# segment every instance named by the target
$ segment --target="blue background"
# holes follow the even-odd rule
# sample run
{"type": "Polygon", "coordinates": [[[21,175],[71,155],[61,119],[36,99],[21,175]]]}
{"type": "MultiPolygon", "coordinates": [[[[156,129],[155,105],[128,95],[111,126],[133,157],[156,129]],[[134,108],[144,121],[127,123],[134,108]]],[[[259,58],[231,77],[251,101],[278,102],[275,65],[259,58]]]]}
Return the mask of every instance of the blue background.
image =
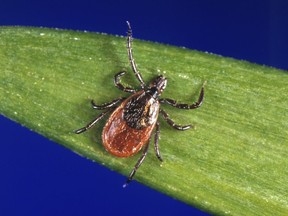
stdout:
{"type": "MultiPolygon", "coordinates": [[[[98,2],[90,0],[74,1],[52,0],[48,1],[30,0],[25,1],[15,0],[2,0],[0,7],[0,25],[18,25],[51,27],[102,32],[125,35],[126,31],[126,20],[131,21],[135,37],[142,39],[160,42],[205,51],[267,65],[287,70],[288,66],[288,1],[274,0],[209,1],[205,0],[192,1],[166,1],[149,0],[141,1],[119,1],[103,0],[98,2]]],[[[134,181],[127,189],[123,190],[121,186],[126,178],[84,158],[83,158],[35,133],[1,116],[0,121],[1,140],[0,163],[0,215],[98,215],[102,214],[137,215],[209,215],[183,203],[161,194],[134,181]]]]}

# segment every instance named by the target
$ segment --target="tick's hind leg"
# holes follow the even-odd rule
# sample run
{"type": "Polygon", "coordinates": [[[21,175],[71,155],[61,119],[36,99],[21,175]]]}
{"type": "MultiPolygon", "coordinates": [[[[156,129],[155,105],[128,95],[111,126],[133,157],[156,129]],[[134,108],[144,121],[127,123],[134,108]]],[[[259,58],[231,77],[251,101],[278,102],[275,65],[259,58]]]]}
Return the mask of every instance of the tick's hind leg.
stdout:
{"type": "Polygon", "coordinates": [[[84,127],[76,130],[74,132],[77,134],[83,133],[84,132],[92,127],[100,120],[109,112],[112,110],[110,109],[108,110],[103,112],[99,115],[93,120],[84,127]]]}
{"type": "Polygon", "coordinates": [[[136,172],[141,165],[145,159],[149,148],[151,138],[149,138],[148,142],[145,147],[141,156],[138,160],[133,169],[129,175],[124,185],[123,184],[124,189],[132,180],[136,172]]]}
{"type": "Polygon", "coordinates": [[[188,104],[177,103],[177,101],[175,100],[166,98],[160,99],[159,100],[160,103],[167,104],[180,109],[194,109],[198,108],[202,105],[204,98],[204,87],[206,83],[206,80],[203,84],[198,100],[194,103],[190,105],[188,104]]]}
{"type": "Polygon", "coordinates": [[[125,75],[126,72],[122,71],[122,72],[117,73],[114,78],[114,83],[117,88],[125,92],[131,93],[135,93],[136,91],[136,90],[129,87],[124,87],[120,82],[121,77],[124,75],[125,75]]]}
{"type": "Polygon", "coordinates": [[[160,109],[160,113],[161,113],[165,121],[171,126],[175,129],[184,131],[185,130],[189,129],[193,126],[191,125],[187,125],[183,126],[175,124],[175,122],[169,117],[168,113],[167,113],[162,109],[160,109]]]}
{"type": "Polygon", "coordinates": [[[115,99],[113,101],[106,103],[105,103],[101,105],[96,105],[94,101],[95,100],[91,100],[91,104],[93,109],[96,109],[101,110],[114,107],[114,106],[120,102],[121,102],[126,99],[125,97],[122,97],[115,99]]]}

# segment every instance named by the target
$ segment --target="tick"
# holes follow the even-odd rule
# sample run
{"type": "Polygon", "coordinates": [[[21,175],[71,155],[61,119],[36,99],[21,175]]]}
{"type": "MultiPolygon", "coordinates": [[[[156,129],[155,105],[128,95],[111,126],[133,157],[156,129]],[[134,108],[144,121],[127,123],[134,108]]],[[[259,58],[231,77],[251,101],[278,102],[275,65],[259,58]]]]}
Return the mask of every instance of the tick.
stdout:
{"type": "Polygon", "coordinates": [[[102,134],[102,140],[104,148],[111,154],[118,157],[129,157],[134,155],[140,151],[143,147],[143,151],[141,156],[130,173],[125,184],[122,187],[126,187],[133,178],[137,170],[141,165],[146,157],[149,147],[152,135],[154,130],[154,147],[157,158],[162,162],[162,158],[160,154],[158,142],[160,133],[160,124],[158,120],[159,113],[169,125],[178,130],[184,131],[192,127],[192,125],[187,125],[183,126],[176,124],[162,108],[160,108],[160,104],[167,104],[176,108],[183,109],[195,109],[201,106],[204,98],[204,83],[203,85],[198,100],[191,105],[187,104],[177,103],[175,100],[166,98],[158,98],[167,86],[167,80],[163,75],[158,76],[148,85],[145,84],[141,74],[138,70],[132,52],[132,30],[129,22],[127,21],[128,28],[127,37],[127,43],[128,57],[133,71],[137,79],[140,83],[140,90],[138,90],[128,87],[123,86],[120,81],[125,72],[123,71],[116,74],[114,78],[114,83],[117,88],[123,91],[132,94],[128,97],[120,97],[110,102],[98,106],[92,99],[91,103],[93,108],[99,110],[106,110],[99,115],[84,127],[75,131],[76,135],[84,132],[92,127],[107,114],[111,112],[112,113],[104,127],[102,134]]]}

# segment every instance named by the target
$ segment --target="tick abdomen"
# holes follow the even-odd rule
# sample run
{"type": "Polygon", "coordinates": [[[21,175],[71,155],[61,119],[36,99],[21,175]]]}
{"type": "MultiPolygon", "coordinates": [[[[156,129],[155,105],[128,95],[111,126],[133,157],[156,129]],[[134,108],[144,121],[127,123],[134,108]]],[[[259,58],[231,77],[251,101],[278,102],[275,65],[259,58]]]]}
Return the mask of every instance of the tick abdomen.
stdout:
{"type": "Polygon", "coordinates": [[[104,128],[102,134],[102,138],[103,144],[106,150],[110,153],[116,156],[121,157],[129,157],[135,154],[140,151],[143,146],[147,143],[150,137],[156,123],[159,111],[159,102],[149,95],[142,90],[132,95],[123,102],[119,107],[114,110],[104,128]]]}

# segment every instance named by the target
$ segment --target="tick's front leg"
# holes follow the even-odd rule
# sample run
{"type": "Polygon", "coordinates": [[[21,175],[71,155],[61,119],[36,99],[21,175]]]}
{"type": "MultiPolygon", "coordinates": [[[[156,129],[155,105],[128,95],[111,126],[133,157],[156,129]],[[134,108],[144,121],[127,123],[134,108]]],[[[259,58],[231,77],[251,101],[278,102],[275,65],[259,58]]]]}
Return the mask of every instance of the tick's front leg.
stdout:
{"type": "Polygon", "coordinates": [[[133,57],[132,46],[132,30],[129,22],[127,21],[128,28],[127,37],[127,47],[129,60],[133,71],[136,77],[140,83],[141,87],[141,89],[143,89],[145,88],[145,84],[142,77],[141,73],[139,72],[137,68],[136,63],[133,57]]]}

